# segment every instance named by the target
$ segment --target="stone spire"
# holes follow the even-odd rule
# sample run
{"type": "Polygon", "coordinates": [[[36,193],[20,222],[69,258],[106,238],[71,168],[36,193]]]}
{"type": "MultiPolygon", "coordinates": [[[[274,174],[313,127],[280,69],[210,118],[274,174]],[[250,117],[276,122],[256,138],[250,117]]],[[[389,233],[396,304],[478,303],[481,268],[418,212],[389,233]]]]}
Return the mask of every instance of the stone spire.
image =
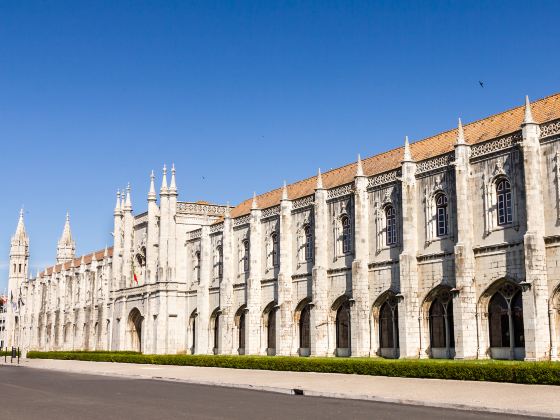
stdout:
{"type": "Polygon", "coordinates": [[[105,259],[107,258],[109,254],[108,251],[108,247],[106,243],[104,250],[103,258],[105,259]]]}
{"type": "Polygon", "coordinates": [[[358,154],[357,161],[356,176],[364,176],[364,174],[362,162],[360,154],[358,154]]]}
{"type": "Polygon", "coordinates": [[[171,175],[171,179],[169,187],[169,193],[172,194],[177,194],[177,188],[176,183],[175,170],[174,163],[172,164],[171,175]]]}
{"type": "Polygon", "coordinates": [[[116,206],[115,204],[114,214],[116,215],[120,214],[122,209],[121,206],[121,196],[120,189],[117,190],[116,206]]]}
{"type": "Polygon", "coordinates": [[[411,162],[413,161],[411,153],[409,141],[408,136],[405,136],[404,154],[403,158],[403,162],[411,162]]]}
{"type": "Polygon", "coordinates": [[[316,186],[316,190],[323,189],[323,183],[322,176],[320,168],[319,167],[318,172],[316,186]]]}
{"type": "Polygon", "coordinates": [[[132,211],[131,197],[130,190],[131,192],[130,184],[129,182],[126,188],[126,196],[125,200],[124,209],[126,211],[132,211]]]}
{"type": "Polygon", "coordinates": [[[466,144],[465,139],[464,132],[461,119],[460,117],[458,120],[458,133],[457,135],[456,144],[461,145],[462,145],[466,144]]]}
{"type": "Polygon", "coordinates": [[[11,241],[11,245],[10,256],[17,255],[26,255],[28,252],[29,239],[26,232],[24,222],[24,212],[23,208],[20,210],[18,222],[15,233],[12,237],[11,241]]]}
{"type": "Polygon", "coordinates": [[[283,186],[282,191],[282,195],[281,200],[288,200],[288,191],[286,182],[285,180],[283,186]]]}
{"type": "Polygon", "coordinates": [[[152,169],[150,176],[150,184],[148,196],[148,201],[156,201],[157,198],[155,190],[155,182],[154,184],[155,177],[154,172],[152,169]]]}
{"type": "Polygon", "coordinates": [[[164,163],[163,170],[163,174],[161,187],[160,192],[160,194],[166,194],[168,190],[167,181],[167,169],[165,164],[164,163]]]}
{"type": "Polygon", "coordinates": [[[63,231],[61,237],[58,242],[57,251],[57,256],[56,260],[57,264],[66,262],[74,258],[75,254],[75,243],[72,238],[70,223],[69,213],[67,212],[64,226],[63,231]]]}
{"type": "Polygon", "coordinates": [[[529,98],[527,95],[525,98],[525,112],[523,124],[530,124],[535,123],[533,117],[530,103],[529,98]]]}
{"type": "Polygon", "coordinates": [[[27,236],[24,223],[24,212],[23,208],[20,210],[18,222],[14,236],[14,238],[23,238],[27,237],[27,236]]]}
{"type": "Polygon", "coordinates": [[[251,209],[254,210],[259,208],[258,205],[256,192],[254,192],[252,202],[251,209]]]}

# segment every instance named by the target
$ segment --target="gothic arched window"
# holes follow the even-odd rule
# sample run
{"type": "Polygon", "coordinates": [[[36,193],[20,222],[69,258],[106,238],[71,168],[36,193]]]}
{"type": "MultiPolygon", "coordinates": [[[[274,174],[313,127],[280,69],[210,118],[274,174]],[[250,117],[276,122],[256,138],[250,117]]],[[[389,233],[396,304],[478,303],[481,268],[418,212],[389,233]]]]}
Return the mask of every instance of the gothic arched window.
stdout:
{"type": "Polygon", "coordinates": [[[306,225],[304,229],[305,239],[305,260],[310,262],[313,258],[313,253],[312,230],[310,225],[306,225]]]}
{"type": "Polygon", "coordinates": [[[448,233],[448,201],[446,195],[441,193],[435,197],[436,205],[436,212],[437,224],[436,233],[438,237],[446,236],[448,233]]]}
{"type": "Polygon", "coordinates": [[[216,256],[217,262],[216,260],[217,270],[217,277],[221,279],[223,276],[223,249],[221,245],[218,245],[216,249],[216,256]]]}
{"type": "Polygon", "coordinates": [[[276,233],[272,233],[271,237],[272,247],[272,256],[271,254],[272,262],[272,266],[275,267],[279,265],[279,243],[278,234],[276,233]]]}
{"type": "Polygon", "coordinates": [[[342,230],[342,249],[343,253],[347,253],[351,252],[351,243],[352,239],[351,234],[351,227],[350,220],[348,216],[344,216],[341,218],[342,230]]]}
{"type": "MultiPolygon", "coordinates": [[[[504,225],[512,223],[513,219],[512,210],[512,200],[511,187],[510,182],[506,179],[501,179],[496,183],[497,203],[497,209],[498,225],[504,225]]],[[[536,205],[538,203],[532,203],[536,205]]]]}
{"type": "Polygon", "coordinates": [[[386,225],[386,245],[392,245],[396,244],[397,240],[396,216],[396,209],[391,205],[386,207],[385,211],[386,225]]]}
{"type": "Polygon", "coordinates": [[[198,250],[195,254],[195,273],[197,281],[200,282],[200,270],[201,256],[199,251],[198,250]]]}
{"type": "Polygon", "coordinates": [[[338,349],[350,349],[350,307],[347,301],[341,304],[336,313],[336,345],[338,349]]]}
{"type": "Polygon", "coordinates": [[[243,248],[243,258],[242,256],[243,264],[243,268],[244,272],[248,272],[249,270],[249,242],[248,240],[244,240],[242,244],[243,248]]]}

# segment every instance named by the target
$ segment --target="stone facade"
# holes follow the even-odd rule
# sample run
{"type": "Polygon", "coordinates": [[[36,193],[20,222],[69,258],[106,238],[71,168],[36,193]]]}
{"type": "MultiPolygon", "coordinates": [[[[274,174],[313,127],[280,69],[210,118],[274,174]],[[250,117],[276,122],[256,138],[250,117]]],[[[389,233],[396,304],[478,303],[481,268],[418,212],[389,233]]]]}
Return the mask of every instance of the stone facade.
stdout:
{"type": "Polygon", "coordinates": [[[235,207],[177,201],[178,194],[173,167],[169,186],[165,167],[158,201],[152,172],[147,212],[133,216],[130,188],[118,195],[114,213],[114,247],[76,258],[68,216],[58,248],[57,263],[30,279],[28,275],[29,242],[21,216],[11,244],[9,291],[13,304],[8,306],[8,343],[28,349],[55,350],[137,350],[145,353],[246,354],[480,359],[487,358],[541,360],[558,358],[560,328],[560,94],[502,113],[452,130],[398,149],[348,165],[250,199],[235,207]]]}

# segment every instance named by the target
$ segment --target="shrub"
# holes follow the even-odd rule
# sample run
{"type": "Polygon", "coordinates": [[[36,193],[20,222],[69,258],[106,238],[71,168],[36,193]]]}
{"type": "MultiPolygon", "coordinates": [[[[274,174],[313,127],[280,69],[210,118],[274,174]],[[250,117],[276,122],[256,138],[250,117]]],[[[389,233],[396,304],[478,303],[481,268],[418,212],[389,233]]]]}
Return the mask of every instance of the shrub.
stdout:
{"type": "Polygon", "coordinates": [[[356,374],[362,375],[463,380],[560,385],[560,362],[529,362],[426,360],[396,360],[361,358],[332,358],[265,356],[188,355],[152,355],[133,352],[84,351],[68,352],[38,352],[32,351],[27,354],[27,358],[93,361],[169,365],[215,367],[241,369],[356,374]]]}

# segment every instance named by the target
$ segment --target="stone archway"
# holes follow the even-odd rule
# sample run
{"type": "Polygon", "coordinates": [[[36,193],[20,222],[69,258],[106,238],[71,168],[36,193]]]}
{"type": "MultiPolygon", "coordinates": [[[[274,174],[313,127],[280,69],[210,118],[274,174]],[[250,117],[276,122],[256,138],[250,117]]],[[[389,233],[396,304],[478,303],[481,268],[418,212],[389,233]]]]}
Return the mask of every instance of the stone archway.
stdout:
{"type": "Polygon", "coordinates": [[[236,336],[237,342],[237,350],[239,355],[245,355],[246,330],[246,319],[247,307],[244,303],[237,311],[234,317],[234,320],[237,332],[236,336]]]}
{"type": "Polygon", "coordinates": [[[428,343],[429,346],[426,352],[430,358],[448,359],[454,358],[455,354],[454,324],[453,311],[453,299],[450,286],[444,285],[438,285],[427,294],[421,306],[423,323],[422,327],[424,332],[422,336],[423,342],[428,343]]]}
{"type": "Polygon", "coordinates": [[[334,315],[334,335],[336,347],[335,350],[335,355],[339,357],[349,357],[351,354],[351,326],[350,299],[345,294],[336,299],[331,308],[334,315]]]}
{"type": "Polygon", "coordinates": [[[502,279],[495,282],[487,288],[480,298],[478,308],[482,318],[478,328],[484,333],[480,335],[481,346],[488,349],[487,354],[492,358],[497,359],[522,360],[525,356],[525,352],[523,312],[522,287],[515,282],[507,279],[502,279]]]}
{"type": "Polygon", "coordinates": [[[311,340],[311,327],[310,321],[312,305],[310,298],[305,298],[297,304],[294,314],[294,328],[296,328],[295,332],[297,353],[301,356],[310,356],[311,340]]]}
{"type": "Polygon", "coordinates": [[[551,316],[550,321],[551,347],[551,352],[550,356],[551,360],[558,360],[560,351],[560,282],[554,290],[551,295],[550,304],[550,310],[549,312],[551,316]]]}
{"type": "Polygon", "coordinates": [[[399,300],[395,292],[391,290],[387,290],[377,298],[372,307],[371,322],[371,335],[372,351],[381,357],[390,358],[399,358],[399,337],[398,314],[398,306],[399,300]]]}
{"type": "Polygon", "coordinates": [[[127,333],[128,345],[129,349],[133,351],[142,352],[142,326],[143,318],[138,308],[133,308],[129,314],[127,328],[127,333]]]}

